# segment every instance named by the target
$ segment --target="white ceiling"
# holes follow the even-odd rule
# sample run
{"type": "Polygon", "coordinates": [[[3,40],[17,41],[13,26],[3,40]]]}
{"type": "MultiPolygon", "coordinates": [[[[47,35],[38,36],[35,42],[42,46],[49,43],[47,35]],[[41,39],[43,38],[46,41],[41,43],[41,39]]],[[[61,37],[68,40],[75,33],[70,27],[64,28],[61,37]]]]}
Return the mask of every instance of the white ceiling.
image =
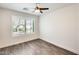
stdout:
{"type": "MultiPolygon", "coordinates": [[[[34,3],[0,3],[0,7],[3,8],[5,8],[17,11],[28,13],[38,15],[40,15],[33,12],[35,10],[31,9],[29,11],[27,10],[23,10],[23,8],[35,8],[36,6],[36,4],[34,3]]],[[[43,7],[49,8],[50,9],[46,11],[43,11],[43,13],[49,12],[50,10],[54,10],[58,8],[64,7],[72,4],[66,3],[40,3],[40,6],[43,7]]]]}

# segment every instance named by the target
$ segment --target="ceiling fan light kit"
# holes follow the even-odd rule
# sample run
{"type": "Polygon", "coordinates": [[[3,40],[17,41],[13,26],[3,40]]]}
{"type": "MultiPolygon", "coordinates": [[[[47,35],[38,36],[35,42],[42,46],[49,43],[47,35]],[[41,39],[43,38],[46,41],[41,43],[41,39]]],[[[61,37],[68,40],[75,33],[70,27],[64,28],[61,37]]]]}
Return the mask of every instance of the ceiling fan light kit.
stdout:
{"type": "Polygon", "coordinates": [[[34,11],[36,12],[34,13],[40,13],[40,10],[38,9],[34,11]]]}

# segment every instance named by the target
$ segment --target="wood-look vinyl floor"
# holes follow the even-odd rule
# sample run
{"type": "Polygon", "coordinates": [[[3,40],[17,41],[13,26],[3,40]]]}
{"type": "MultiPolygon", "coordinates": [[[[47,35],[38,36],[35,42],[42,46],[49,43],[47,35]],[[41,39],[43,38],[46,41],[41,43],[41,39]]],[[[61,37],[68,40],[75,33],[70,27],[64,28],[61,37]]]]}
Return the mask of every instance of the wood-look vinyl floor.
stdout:
{"type": "Polygon", "coordinates": [[[9,47],[1,48],[0,51],[0,55],[75,55],[75,53],[73,53],[64,49],[58,47],[54,45],[44,41],[40,39],[36,39],[38,40],[34,40],[27,42],[15,45],[9,47]]]}

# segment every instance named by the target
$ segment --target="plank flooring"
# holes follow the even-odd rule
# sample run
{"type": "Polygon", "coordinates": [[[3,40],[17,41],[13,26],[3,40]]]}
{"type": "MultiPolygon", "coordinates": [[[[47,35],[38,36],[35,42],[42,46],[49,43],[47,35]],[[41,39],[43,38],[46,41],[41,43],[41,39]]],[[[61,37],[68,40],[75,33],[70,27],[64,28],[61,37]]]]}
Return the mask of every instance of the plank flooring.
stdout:
{"type": "Polygon", "coordinates": [[[54,45],[44,41],[40,39],[36,39],[38,40],[34,40],[27,42],[26,42],[19,44],[7,47],[3,48],[0,49],[0,55],[76,55],[76,54],[66,50],[58,47],[54,45]]]}

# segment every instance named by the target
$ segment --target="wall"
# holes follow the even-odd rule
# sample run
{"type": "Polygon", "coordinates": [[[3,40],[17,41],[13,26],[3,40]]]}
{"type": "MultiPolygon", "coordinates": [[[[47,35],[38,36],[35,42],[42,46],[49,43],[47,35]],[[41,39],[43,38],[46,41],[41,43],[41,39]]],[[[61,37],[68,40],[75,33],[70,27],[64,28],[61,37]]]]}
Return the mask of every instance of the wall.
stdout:
{"type": "Polygon", "coordinates": [[[76,10],[77,8],[76,12],[77,24],[77,45],[75,46],[77,46],[76,50],[77,49],[79,55],[79,5],[77,5],[76,10]]]}
{"type": "Polygon", "coordinates": [[[39,37],[39,29],[38,22],[39,24],[38,17],[37,16],[24,13],[19,12],[6,9],[1,9],[0,7],[0,48],[8,46],[15,44],[24,42],[35,39],[39,37]],[[35,32],[36,30],[35,34],[29,35],[31,36],[27,35],[18,37],[12,37],[11,30],[11,19],[12,15],[19,15],[26,16],[35,17],[36,20],[34,21],[36,21],[35,25],[36,23],[35,28],[35,32]]]}
{"type": "Polygon", "coordinates": [[[79,42],[78,44],[79,40],[77,36],[77,32],[79,31],[77,28],[79,28],[77,25],[79,25],[79,21],[78,23],[79,17],[78,19],[77,14],[79,14],[78,12],[79,12],[77,9],[78,8],[75,4],[75,6],[73,5],[71,6],[70,6],[58,9],[54,11],[50,11],[50,12],[46,14],[41,16],[40,19],[40,25],[39,23],[40,29],[40,35],[41,39],[42,39],[49,42],[61,47],[76,53],[79,54],[79,42]]]}

